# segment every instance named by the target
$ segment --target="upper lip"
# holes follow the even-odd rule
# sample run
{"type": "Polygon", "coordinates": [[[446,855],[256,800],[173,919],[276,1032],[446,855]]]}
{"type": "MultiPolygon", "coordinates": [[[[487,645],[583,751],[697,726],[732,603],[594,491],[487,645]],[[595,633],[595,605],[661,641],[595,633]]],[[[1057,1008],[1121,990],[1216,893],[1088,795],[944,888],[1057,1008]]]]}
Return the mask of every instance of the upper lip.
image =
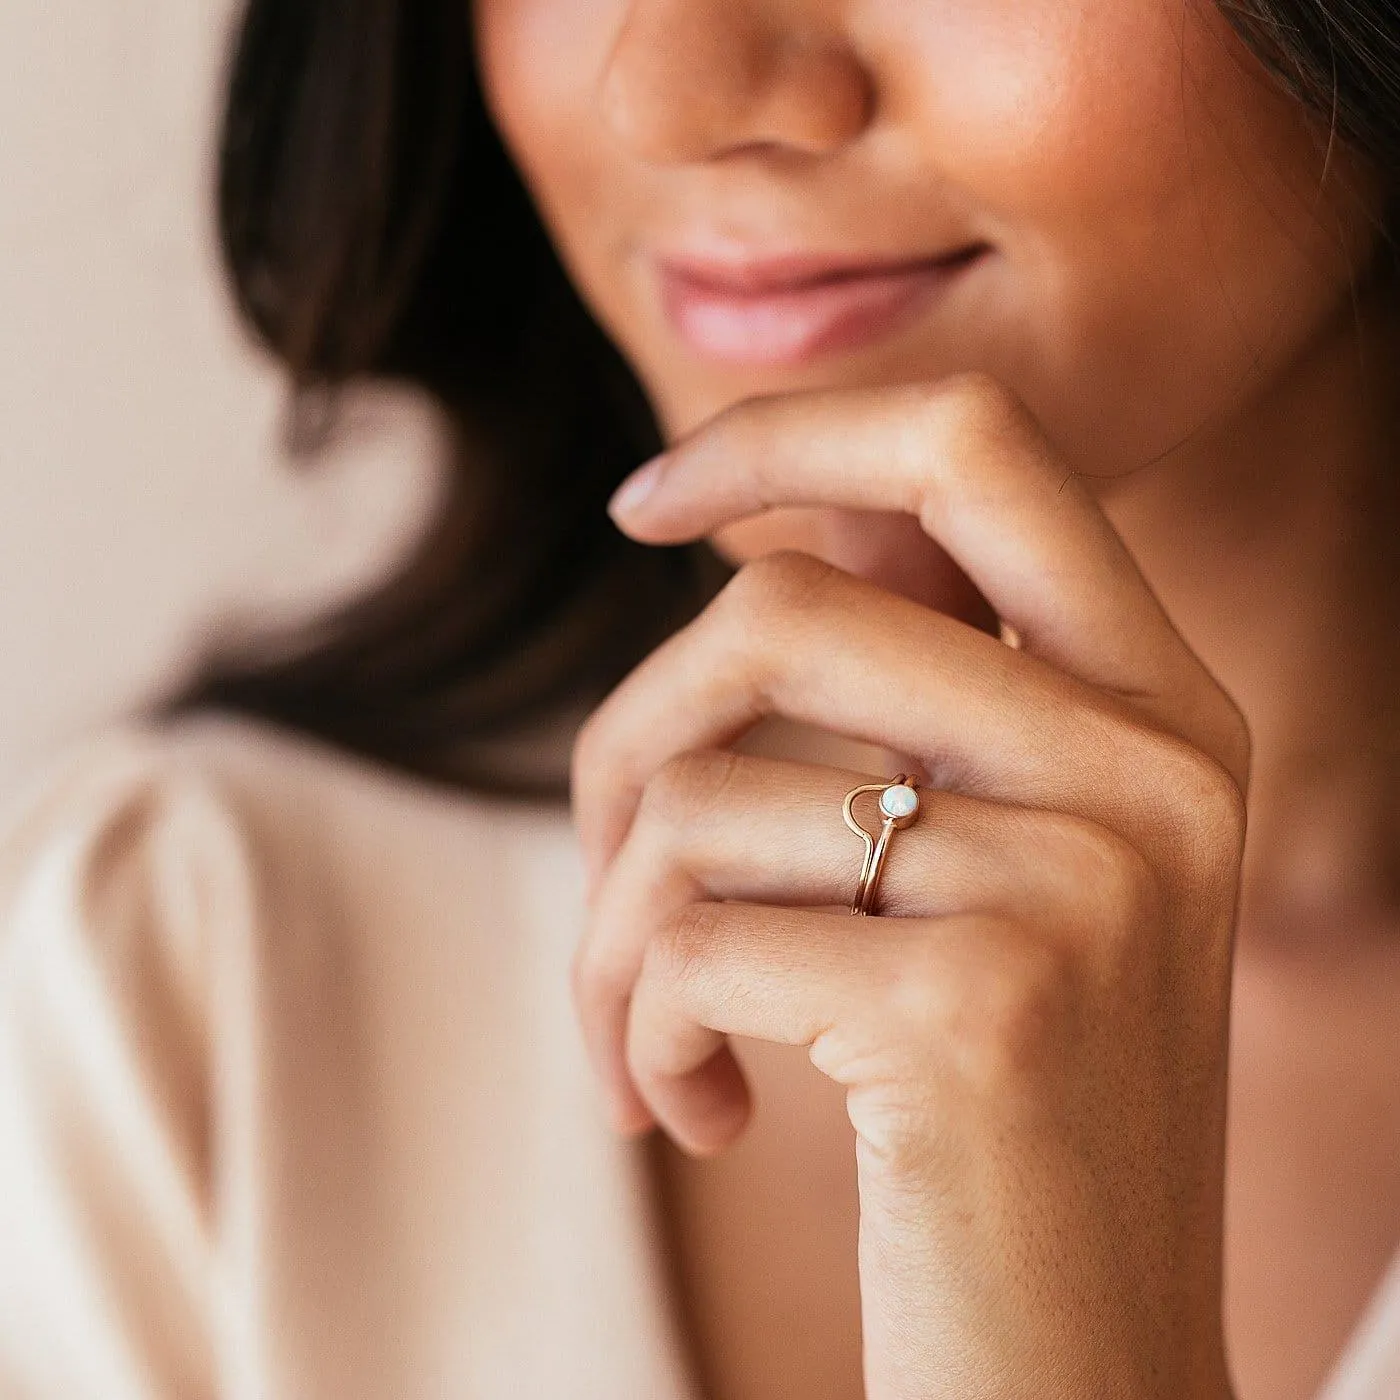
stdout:
{"type": "Polygon", "coordinates": [[[679,253],[662,255],[658,261],[667,273],[722,294],[756,296],[800,290],[836,281],[892,275],[958,262],[984,250],[986,244],[970,241],[939,253],[899,257],[802,252],[758,253],[719,256],[679,253]]]}

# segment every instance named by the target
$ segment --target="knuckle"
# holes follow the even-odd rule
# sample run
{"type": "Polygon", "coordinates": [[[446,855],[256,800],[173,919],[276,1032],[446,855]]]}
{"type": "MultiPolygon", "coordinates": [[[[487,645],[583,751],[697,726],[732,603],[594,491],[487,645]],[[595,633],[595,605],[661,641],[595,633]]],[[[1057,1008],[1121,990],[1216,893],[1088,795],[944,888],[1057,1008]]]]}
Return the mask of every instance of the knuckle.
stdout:
{"type": "Polygon", "coordinates": [[[1061,833],[1071,847],[1070,872],[1078,893],[1087,895],[1109,928],[1129,935],[1153,925],[1163,908],[1164,894],[1159,874],[1137,846],[1111,828],[1085,818],[1070,816],[1061,819],[1061,833]]]}
{"type": "Polygon", "coordinates": [[[569,986],[574,1005],[581,1007],[590,1002],[597,975],[592,956],[587,952],[580,950],[574,953],[569,965],[569,986]]]}
{"type": "Polygon", "coordinates": [[[754,436],[762,430],[766,418],[772,408],[770,397],[760,394],[751,394],[738,399],[721,410],[695,435],[693,441],[703,443],[705,450],[731,454],[742,450],[754,436]]]}
{"type": "Polygon", "coordinates": [[[999,1095],[1020,1088],[1042,1073],[1063,1030],[1074,993],[1075,973],[1069,954],[1052,942],[1032,940],[1020,932],[1002,939],[991,957],[984,962],[961,1006],[949,1048],[961,1080],[978,1093],[999,1095]]]}
{"type": "Polygon", "coordinates": [[[650,985],[673,987],[690,981],[701,969],[714,942],[714,907],[703,903],[693,903],[682,908],[669,918],[647,945],[643,958],[642,976],[650,985]]]}
{"type": "Polygon", "coordinates": [[[955,1009],[950,984],[950,967],[940,948],[920,940],[915,940],[903,947],[897,960],[890,967],[880,996],[872,1008],[874,1021],[891,1041],[907,1047],[916,1055],[941,1042],[955,1009]]]}
{"type": "Polygon", "coordinates": [[[955,441],[971,444],[1022,440],[1038,438],[1040,430],[1028,408],[1005,384],[983,371],[965,371],[944,380],[935,386],[932,409],[947,425],[955,441]]]}
{"type": "Polygon", "coordinates": [[[993,501],[1001,489],[1002,473],[1013,477],[1030,464],[1052,460],[1040,425],[1023,402],[1001,382],[982,371],[966,371],[910,391],[916,396],[913,417],[926,431],[920,436],[940,446],[930,457],[925,441],[918,447],[921,468],[940,479],[935,490],[930,479],[918,496],[917,513],[924,530],[938,537],[954,497],[966,502],[993,501]]]}
{"type": "Polygon", "coordinates": [[[643,791],[639,814],[639,820],[666,830],[689,826],[714,812],[723,802],[736,777],[741,761],[737,754],[724,750],[695,750],[671,758],[648,781],[643,791]]]}
{"type": "Polygon", "coordinates": [[[810,555],[786,549],[766,555],[744,565],[726,586],[720,600],[727,620],[741,630],[741,635],[766,637],[789,630],[794,620],[811,607],[814,600],[838,573],[835,567],[810,555]]]}
{"type": "Polygon", "coordinates": [[[1186,873],[1199,878],[1210,871],[1223,875],[1236,869],[1243,852],[1247,822],[1247,805],[1244,790],[1224,763],[1188,741],[1164,732],[1154,732],[1151,738],[1150,770],[1161,793],[1171,833],[1186,873]]]}
{"type": "Polygon", "coordinates": [[[870,1155],[878,1163],[880,1179],[890,1182],[925,1182],[939,1171],[943,1135],[939,1128],[946,1114],[935,1089],[926,1078],[905,1084],[878,1083],[853,1089],[848,1095],[848,1115],[858,1134],[857,1151],[860,1156],[870,1155]]]}
{"type": "Polygon", "coordinates": [[[588,716],[577,729],[572,745],[570,757],[571,785],[575,790],[585,781],[592,770],[592,762],[593,752],[597,742],[597,716],[596,711],[588,716]]]}
{"type": "Polygon", "coordinates": [[[590,1011],[627,992],[628,982],[607,955],[606,951],[600,944],[588,944],[575,951],[569,966],[569,988],[574,1005],[581,1010],[590,1011]]]}
{"type": "Polygon", "coordinates": [[[967,920],[956,936],[967,940],[965,954],[952,963],[941,948],[912,949],[881,1008],[887,1025],[898,1027],[898,1037],[918,1063],[910,1067],[925,1074],[930,1056],[944,1064],[954,1080],[978,1096],[1005,1093],[1026,1085],[1041,1071],[1065,1025],[1076,994],[1079,973],[1069,951],[1052,941],[1034,936],[1021,927],[999,919],[981,917],[967,920]]]}
{"type": "Polygon", "coordinates": [[[587,716],[577,731],[574,739],[570,760],[570,782],[573,792],[587,791],[592,785],[595,775],[608,771],[608,708],[606,704],[587,716]]]}
{"type": "Polygon", "coordinates": [[[1246,794],[1253,760],[1253,737],[1247,718],[1233,701],[1227,697],[1226,717],[1218,743],[1221,760],[1228,774],[1235,776],[1243,798],[1246,794]]]}

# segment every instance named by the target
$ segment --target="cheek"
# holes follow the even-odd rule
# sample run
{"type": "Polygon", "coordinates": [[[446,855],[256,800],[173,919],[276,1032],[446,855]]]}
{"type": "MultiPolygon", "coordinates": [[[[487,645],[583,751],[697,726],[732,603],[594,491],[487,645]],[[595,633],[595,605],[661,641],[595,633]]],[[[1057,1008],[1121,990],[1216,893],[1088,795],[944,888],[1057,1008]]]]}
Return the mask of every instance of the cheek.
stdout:
{"type": "Polygon", "coordinates": [[[472,11],[478,66],[487,104],[514,146],[514,134],[526,135],[550,109],[576,100],[587,92],[589,74],[597,75],[630,0],[590,0],[586,5],[575,0],[474,0],[472,11]]]}
{"type": "MultiPolygon", "coordinates": [[[[921,157],[930,174],[966,191],[975,207],[1003,225],[1009,242],[1062,230],[1161,233],[1180,227],[1187,211],[1197,222],[1216,214],[1228,225],[1297,204],[1291,218],[1314,206],[1323,155],[1295,105],[1273,87],[1211,0],[983,0],[967,5],[904,0],[905,22],[883,38],[897,118],[922,137],[921,157]]],[[[1158,255],[1170,254],[1170,245],[1159,237],[1158,255]]]]}
{"type": "Polygon", "coordinates": [[[608,225],[609,192],[615,192],[618,170],[610,170],[596,114],[596,90],[632,0],[476,0],[473,11],[479,72],[487,108],[568,264],[570,233],[608,225]]]}
{"type": "Polygon", "coordinates": [[[911,123],[927,135],[927,161],[967,193],[1006,255],[1005,275],[981,308],[990,336],[986,366],[1015,385],[1063,445],[1099,471],[1126,469],[1241,407],[1304,350],[1348,303],[1350,281],[1375,248],[1376,181],[1345,153],[1334,150],[1324,186],[1325,142],[1296,104],[1277,90],[1210,0],[987,1],[966,7],[909,5],[899,95],[911,123]]]}
{"type": "Polygon", "coordinates": [[[1274,89],[1210,0],[845,0],[843,20],[881,95],[877,125],[846,155],[809,172],[810,226],[855,245],[918,246],[947,226],[949,208],[967,212],[1000,252],[973,303],[867,364],[831,363],[788,378],[715,372],[686,359],[662,329],[631,257],[641,231],[679,221],[700,195],[724,187],[713,169],[646,166],[612,137],[598,110],[598,87],[635,0],[476,0],[481,75],[493,117],[533,193],[566,267],[606,329],[628,354],[673,435],[750,393],[986,369],[1024,397],[1052,437],[1089,472],[1124,472],[1249,405],[1347,307],[1349,279],[1374,248],[1375,180],[1336,150],[1322,191],[1323,149],[1294,104],[1274,89]]]}

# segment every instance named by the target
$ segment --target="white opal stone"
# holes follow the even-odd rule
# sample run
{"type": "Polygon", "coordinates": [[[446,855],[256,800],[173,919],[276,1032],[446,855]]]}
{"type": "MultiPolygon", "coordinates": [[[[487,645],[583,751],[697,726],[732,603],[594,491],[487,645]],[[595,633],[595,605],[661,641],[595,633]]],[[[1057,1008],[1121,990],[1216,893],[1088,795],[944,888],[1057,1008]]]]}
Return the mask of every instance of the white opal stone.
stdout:
{"type": "Polygon", "coordinates": [[[918,793],[908,785],[901,784],[890,786],[882,791],[879,804],[884,815],[893,818],[901,818],[911,816],[917,811],[919,804],[918,793]]]}

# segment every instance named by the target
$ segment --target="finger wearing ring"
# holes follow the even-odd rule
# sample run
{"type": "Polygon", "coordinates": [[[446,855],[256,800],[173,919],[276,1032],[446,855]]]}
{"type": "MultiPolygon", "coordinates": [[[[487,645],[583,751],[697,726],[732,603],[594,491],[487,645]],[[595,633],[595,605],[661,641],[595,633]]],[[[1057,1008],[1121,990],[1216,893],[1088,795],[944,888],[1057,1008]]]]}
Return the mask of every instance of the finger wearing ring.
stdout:
{"type": "Polygon", "coordinates": [[[851,915],[868,915],[873,912],[880,878],[893,832],[911,825],[917,818],[921,801],[911,775],[900,774],[892,782],[860,785],[847,792],[843,805],[843,818],[848,828],[863,840],[865,852],[856,893],[850,909],[851,915]],[[854,815],[854,803],[865,793],[879,793],[878,810],[883,821],[878,838],[860,824],[854,815]]]}

